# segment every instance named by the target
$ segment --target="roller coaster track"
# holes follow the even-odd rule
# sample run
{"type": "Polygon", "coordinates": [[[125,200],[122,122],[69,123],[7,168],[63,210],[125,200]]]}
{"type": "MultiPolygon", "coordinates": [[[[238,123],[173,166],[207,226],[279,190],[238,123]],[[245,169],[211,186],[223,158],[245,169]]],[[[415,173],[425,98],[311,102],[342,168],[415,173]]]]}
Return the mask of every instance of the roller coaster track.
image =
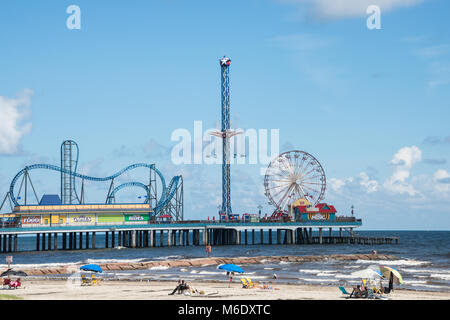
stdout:
{"type": "MultiPolygon", "coordinates": [[[[115,194],[120,190],[124,188],[131,187],[139,187],[145,190],[146,194],[148,195],[150,191],[149,187],[146,185],[140,182],[128,182],[120,185],[113,189],[113,190],[108,197],[107,201],[109,205],[110,204],[111,204],[113,199],[115,198],[115,194]]],[[[144,203],[148,203],[149,199],[147,198],[144,203]]]]}
{"type": "MultiPolygon", "coordinates": [[[[174,176],[171,180],[167,189],[167,191],[166,198],[170,200],[167,201],[170,201],[173,197],[174,196],[180,182],[181,176],[174,176]]],[[[167,202],[166,203],[167,205],[167,202]]]]}
{"type": "MultiPolygon", "coordinates": [[[[162,193],[157,205],[154,209],[156,214],[171,200],[175,193],[179,183],[180,177],[178,176],[173,177],[167,189],[165,180],[161,172],[156,168],[154,164],[137,163],[126,167],[111,176],[101,178],[99,177],[94,177],[81,174],[53,165],[45,164],[36,164],[28,166],[18,172],[11,182],[10,187],[10,196],[15,206],[20,206],[14,194],[14,188],[16,183],[22,175],[23,175],[28,171],[39,169],[51,170],[68,174],[72,176],[90,181],[96,181],[98,182],[111,180],[116,178],[126,172],[141,167],[149,168],[158,174],[162,185],[162,193]]],[[[111,194],[112,195],[123,188],[133,186],[143,187],[148,192],[148,187],[142,183],[136,182],[129,182],[120,185],[113,190],[111,194]]]]}
{"type": "MultiPolygon", "coordinates": [[[[162,205],[158,204],[154,210],[158,211],[166,205],[174,196],[179,184],[181,177],[182,176],[174,176],[171,180],[168,187],[166,189],[166,200],[162,205]]],[[[149,194],[150,190],[148,186],[140,182],[126,182],[114,188],[108,198],[108,203],[111,203],[113,198],[114,198],[116,193],[120,190],[124,188],[131,187],[139,187],[145,190],[146,193],[149,194]]],[[[148,203],[148,197],[145,202],[146,203],[148,203]]]]}

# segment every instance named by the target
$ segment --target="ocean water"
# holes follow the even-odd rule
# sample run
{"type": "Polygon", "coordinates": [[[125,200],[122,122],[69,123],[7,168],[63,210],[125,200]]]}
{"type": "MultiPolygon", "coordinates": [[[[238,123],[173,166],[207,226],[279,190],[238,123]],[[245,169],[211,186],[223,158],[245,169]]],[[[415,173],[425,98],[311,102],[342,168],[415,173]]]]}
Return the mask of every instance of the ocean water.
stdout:
{"type": "MultiPolygon", "coordinates": [[[[399,244],[385,245],[342,244],[302,245],[250,245],[218,246],[212,247],[212,256],[224,257],[247,256],[318,255],[370,253],[374,250],[381,254],[395,255],[399,259],[392,261],[370,261],[366,260],[350,261],[341,261],[330,259],[322,262],[292,263],[285,262],[242,265],[245,272],[244,276],[261,283],[282,283],[315,284],[331,286],[345,285],[350,286],[361,282],[361,278],[354,278],[351,274],[374,264],[385,264],[395,267],[402,273],[404,283],[399,287],[414,290],[425,290],[450,292],[450,231],[359,231],[360,236],[400,236],[399,244]],[[272,278],[274,273],[278,276],[276,282],[272,278]]],[[[19,237],[19,249],[31,251],[13,253],[13,265],[15,269],[37,267],[52,267],[77,263],[138,262],[156,260],[195,258],[207,257],[203,246],[138,248],[134,249],[121,247],[105,249],[62,251],[34,251],[34,237],[19,237]]],[[[224,271],[220,270],[214,264],[200,267],[188,267],[174,268],[156,267],[145,270],[104,272],[103,277],[107,279],[128,279],[140,281],[153,280],[176,280],[180,278],[190,281],[201,280],[228,281],[224,271]]],[[[6,268],[5,257],[11,254],[0,254],[0,268],[6,268]]],[[[105,242],[99,234],[96,239],[98,245],[105,242]]],[[[259,241],[260,235],[256,231],[255,240],[259,241]]],[[[240,275],[236,275],[234,281],[239,281],[240,275]]],[[[388,286],[388,281],[384,280],[383,285],[388,286]]],[[[159,239],[155,242],[159,245],[159,239]]]]}

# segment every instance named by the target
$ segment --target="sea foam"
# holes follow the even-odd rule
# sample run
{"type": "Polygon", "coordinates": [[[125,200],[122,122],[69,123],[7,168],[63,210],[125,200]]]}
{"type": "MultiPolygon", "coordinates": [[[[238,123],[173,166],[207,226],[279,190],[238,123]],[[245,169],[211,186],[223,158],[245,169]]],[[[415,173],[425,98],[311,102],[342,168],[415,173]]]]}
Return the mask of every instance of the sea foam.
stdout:
{"type": "Polygon", "coordinates": [[[149,270],[166,270],[170,268],[167,266],[152,266],[154,267],[150,267],[149,270]]]}
{"type": "MultiPolygon", "coordinates": [[[[399,260],[379,260],[375,263],[377,264],[391,266],[417,266],[424,265],[432,263],[428,261],[408,260],[401,259],[399,260]]],[[[354,263],[365,264],[374,264],[374,260],[358,260],[354,263]]]]}

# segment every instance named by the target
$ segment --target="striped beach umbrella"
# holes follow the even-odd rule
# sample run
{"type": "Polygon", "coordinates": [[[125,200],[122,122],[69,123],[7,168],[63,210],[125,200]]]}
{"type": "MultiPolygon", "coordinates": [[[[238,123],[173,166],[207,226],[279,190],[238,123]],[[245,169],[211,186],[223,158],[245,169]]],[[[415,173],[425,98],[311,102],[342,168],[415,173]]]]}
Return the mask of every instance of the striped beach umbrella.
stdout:
{"type": "Polygon", "coordinates": [[[400,273],[396,268],[388,266],[382,265],[380,265],[380,271],[383,275],[385,278],[389,279],[392,272],[392,274],[394,283],[401,284],[403,283],[402,275],[400,273]]]}

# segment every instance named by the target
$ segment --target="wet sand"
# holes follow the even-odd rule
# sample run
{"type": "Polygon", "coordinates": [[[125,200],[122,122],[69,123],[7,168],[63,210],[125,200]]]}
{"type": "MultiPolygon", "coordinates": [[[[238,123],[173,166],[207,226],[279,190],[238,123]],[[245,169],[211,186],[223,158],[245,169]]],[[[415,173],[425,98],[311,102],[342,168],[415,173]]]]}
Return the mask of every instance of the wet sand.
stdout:
{"type": "MultiPolygon", "coordinates": [[[[23,282],[22,288],[14,290],[0,290],[0,294],[13,295],[28,300],[184,300],[188,299],[197,300],[280,300],[346,300],[337,287],[330,286],[308,285],[274,284],[272,289],[264,289],[258,288],[244,289],[240,283],[232,283],[228,288],[228,283],[222,282],[197,281],[188,283],[199,291],[204,291],[204,295],[196,293],[189,295],[180,294],[168,295],[178,284],[172,281],[103,281],[100,285],[82,286],[76,282],[64,280],[29,280],[23,282]]],[[[450,300],[450,292],[415,291],[402,289],[397,289],[386,297],[390,300],[450,300]]],[[[346,299],[350,300],[368,300],[366,299],[346,299]]],[[[351,287],[346,287],[347,291],[351,291],[351,287]]]]}

